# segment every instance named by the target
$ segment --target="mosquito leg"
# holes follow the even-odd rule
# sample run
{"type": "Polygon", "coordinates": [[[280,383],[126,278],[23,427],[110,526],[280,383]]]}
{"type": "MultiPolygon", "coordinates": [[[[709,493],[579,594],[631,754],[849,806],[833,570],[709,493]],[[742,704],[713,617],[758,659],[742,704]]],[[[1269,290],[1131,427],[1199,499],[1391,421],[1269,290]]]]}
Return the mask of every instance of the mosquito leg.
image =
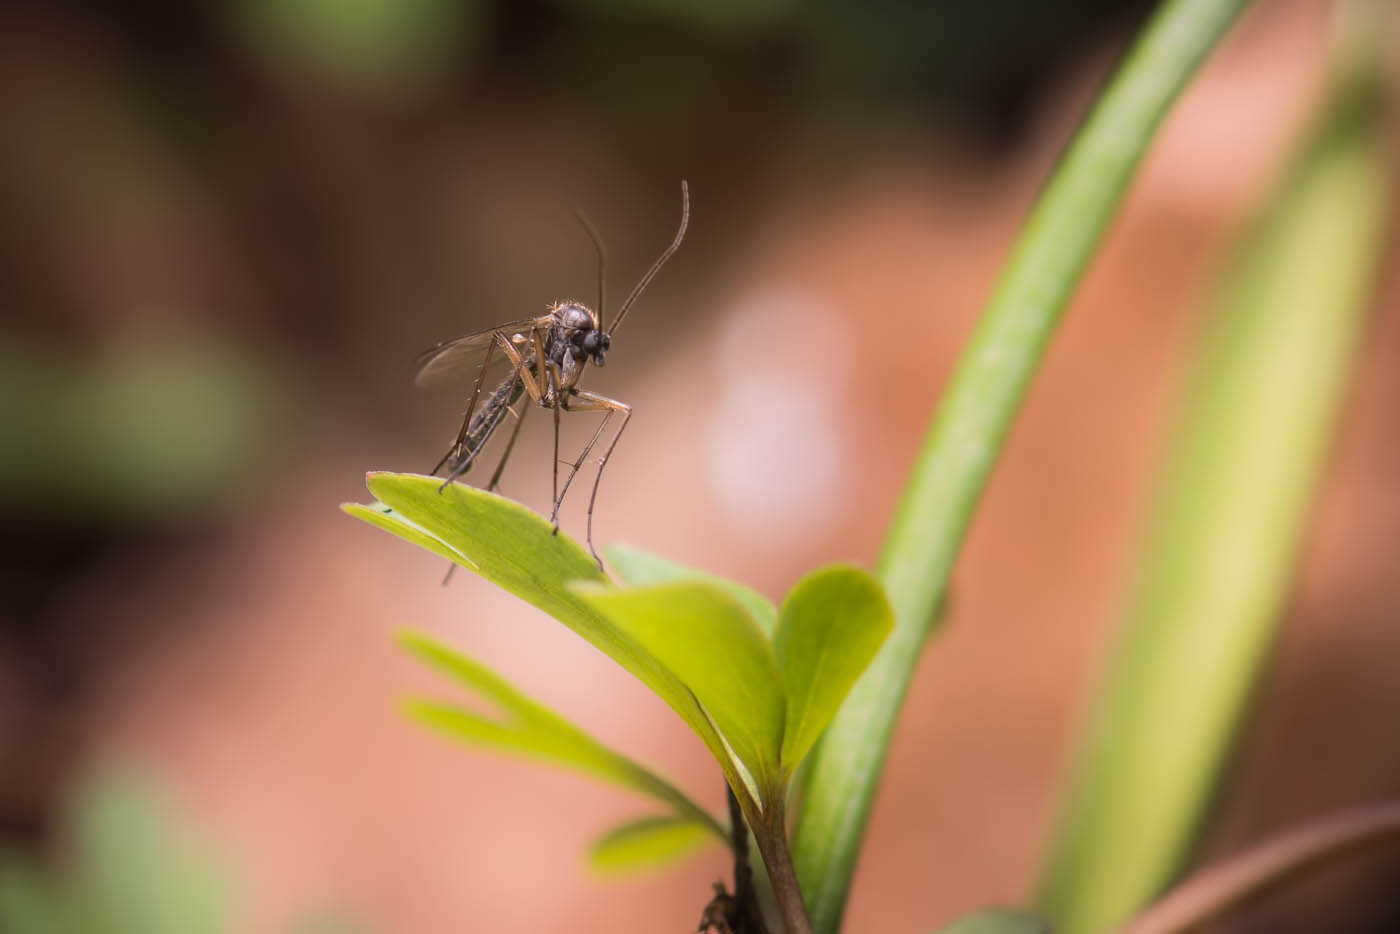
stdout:
{"type": "Polygon", "coordinates": [[[527,403],[522,409],[521,413],[516,418],[516,424],[509,437],[506,446],[499,463],[486,488],[488,492],[496,490],[501,476],[522,428],[524,418],[531,406],[527,403]]]}
{"type": "Polygon", "coordinates": [[[582,405],[569,406],[568,411],[606,411],[605,415],[588,442],[584,447],[576,460],[570,464],[570,472],[566,478],[559,496],[559,502],[561,503],[577,474],[587,459],[589,454],[604,432],[613,411],[611,408],[582,405]]]}
{"type": "Polygon", "coordinates": [[[562,381],[561,375],[555,364],[546,356],[543,336],[538,328],[532,334],[540,378],[548,387],[547,397],[553,412],[553,433],[554,455],[552,469],[552,495],[554,499],[554,506],[551,517],[553,525],[553,535],[558,533],[559,486],[558,475],[558,461],[560,418],[560,400],[562,381]]]}
{"type": "MultiPolygon", "coordinates": [[[[517,378],[522,382],[524,389],[536,402],[541,398],[540,390],[529,368],[530,359],[521,354],[502,332],[497,331],[496,336],[501,348],[514,367],[512,377],[517,378]]],[[[455,455],[460,459],[441,485],[438,492],[442,493],[448,485],[466,472],[473,463],[483,444],[462,457],[461,451],[470,430],[470,418],[459,433],[459,439],[443,458],[434,472],[455,455]]],[[[471,404],[475,405],[475,395],[471,404]]]]}
{"type": "Polygon", "coordinates": [[[632,413],[631,405],[591,392],[577,391],[571,411],[606,411],[603,421],[582,453],[573,472],[569,478],[570,482],[604,431],[614,414],[621,413],[622,419],[617,430],[600,458],[587,510],[586,529],[586,545],[601,570],[603,563],[592,542],[592,517],[603,470],[627,425],[632,413]]]}
{"type": "Polygon", "coordinates": [[[436,474],[454,455],[460,457],[461,449],[469,429],[470,423],[478,401],[497,341],[504,341],[504,335],[497,330],[492,341],[488,343],[479,368],[473,391],[456,440],[431,471],[430,475],[436,474]]]}
{"type": "Polygon", "coordinates": [[[622,419],[614,436],[600,459],[587,510],[586,525],[586,543],[601,571],[603,564],[592,543],[592,521],[594,508],[603,470],[624,430],[629,422],[632,411],[631,407],[623,403],[617,403],[622,413],[622,419]]]}

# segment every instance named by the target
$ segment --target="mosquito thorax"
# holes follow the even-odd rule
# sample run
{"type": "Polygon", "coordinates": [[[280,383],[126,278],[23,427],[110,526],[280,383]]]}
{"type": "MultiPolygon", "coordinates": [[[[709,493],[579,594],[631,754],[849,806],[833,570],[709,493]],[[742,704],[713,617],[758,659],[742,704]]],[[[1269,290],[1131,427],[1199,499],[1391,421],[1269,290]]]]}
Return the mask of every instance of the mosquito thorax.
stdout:
{"type": "Polygon", "coordinates": [[[570,331],[594,330],[597,326],[596,318],[592,312],[581,304],[567,303],[556,308],[556,315],[560,325],[570,331]]]}

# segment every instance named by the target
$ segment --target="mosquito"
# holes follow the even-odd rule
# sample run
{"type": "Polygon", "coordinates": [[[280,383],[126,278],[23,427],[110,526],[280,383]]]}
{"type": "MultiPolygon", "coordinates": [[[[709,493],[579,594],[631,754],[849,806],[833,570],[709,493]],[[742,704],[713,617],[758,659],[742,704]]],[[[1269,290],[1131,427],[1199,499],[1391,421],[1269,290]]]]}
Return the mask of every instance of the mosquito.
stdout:
{"type": "Polygon", "coordinates": [[[600,457],[587,509],[586,544],[601,570],[603,563],[592,543],[592,518],[602,473],[630,419],[632,408],[629,404],[578,387],[589,363],[602,368],[614,334],[642,293],[681,244],[688,226],[690,209],[688,185],[682,180],[682,214],[675,237],[629,293],[609,326],[604,318],[605,249],[594,227],[582,213],[576,212],[597,251],[597,311],[573,299],[555,303],[541,316],[508,322],[435,345],[419,356],[416,383],[424,387],[455,376],[479,359],[475,383],[456,439],[431,472],[448,471],[439,492],[466,473],[509,413],[516,422],[487,490],[495,490],[531,404],[552,410],[554,426],[553,504],[550,520],[557,535],[559,511],[565,494],[615,416],[621,419],[600,457]],[[571,462],[562,488],[559,481],[559,424],[563,412],[603,412],[603,418],[575,461],[571,462]],[[481,401],[487,373],[498,351],[512,369],[481,401]],[[517,414],[512,406],[528,393],[529,400],[517,414]]]}

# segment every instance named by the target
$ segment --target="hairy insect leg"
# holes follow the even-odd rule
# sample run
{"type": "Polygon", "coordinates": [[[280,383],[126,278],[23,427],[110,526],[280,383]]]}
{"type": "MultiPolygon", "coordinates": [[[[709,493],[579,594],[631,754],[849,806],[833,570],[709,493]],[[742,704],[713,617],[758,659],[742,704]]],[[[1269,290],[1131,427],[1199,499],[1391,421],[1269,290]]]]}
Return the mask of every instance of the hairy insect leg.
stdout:
{"type": "Polygon", "coordinates": [[[577,391],[570,400],[569,411],[605,411],[604,418],[574,463],[554,506],[556,516],[563,498],[576,475],[603,434],[615,414],[622,414],[621,423],[598,461],[598,468],[588,504],[586,524],[586,545],[601,570],[603,563],[592,543],[592,517],[603,470],[628,422],[632,412],[630,405],[600,394],[584,391],[577,391]]]}

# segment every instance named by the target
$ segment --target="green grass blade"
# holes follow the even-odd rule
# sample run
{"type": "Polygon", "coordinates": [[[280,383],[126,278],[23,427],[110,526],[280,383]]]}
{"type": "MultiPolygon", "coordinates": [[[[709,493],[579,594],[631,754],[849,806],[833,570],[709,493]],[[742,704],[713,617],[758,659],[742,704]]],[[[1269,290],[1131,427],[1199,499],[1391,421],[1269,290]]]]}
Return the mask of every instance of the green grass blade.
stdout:
{"type": "Polygon", "coordinates": [[[572,582],[589,581],[603,585],[607,580],[584,548],[563,533],[555,534],[550,522],[522,505],[499,496],[455,483],[438,493],[442,480],[416,474],[369,473],[366,484],[380,503],[368,506],[350,504],[341,507],[349,514],[457,562],[555,618],[619,664],[673,708],[719,760],[728,757],[723,743],[693,696],[665,666],[570,589],[572,582]]]}
{"type": "Polygon", "coordinates": [[[612,829],[595,842],[590,849],[588,862],[591,868],[607,874],[621,874],[665,867],[690,855],[708,839],[706,829],[693,821],[671,817],[647,817],[622,824],[612,829]]]}
{"type": "Polygon", "coordinates": [[[1382,129],[1382,103],[1377,72],[1355,71],[1337,90],[1235,268],[1206,337],[1182,418],[1142,576],[1062,818],[1060,832],[1043,880],[1039,904],[1064,932],[1098,932],[1132,914],[1167,884],[1183,862],[1272,638],[1375,272],[1390,180],[1382,129]]]}
{"type": "Polygon", "coordinates": [[[943,598],[954,559],[996,456],[1053,327],[1073,291],[1162,117],[1196,68],[1243,7],[1247,0],[1168,0],[1157,12],[1120,66],[1065,152],[1032,212],[954,376],[920,454],[885,543],[878,573],[895,612],[895,629],[836,717],[816,754],[805,802],[794,837],[794,856],[817,934],[830,934],[838,928],[859,847],[897,713],[921,649],[943,598]]]}
{"type": "Polygon", "coordinates": [[[785,701],[773,648],[746,609],[723,587],[701,580],[688,580],[642,588],[620,589],[578,586],[579,594],[675,673],[685,687],[693,693],[755,781],[760,802],[779,789],[779,758],[784,720],[785,701]]]}
{"type": "Polygon", "coordinates": [[[724,588],[747,609],[764,633],[771,638],[775,628],[778,612],[772,603],[756,591],[744,585],[674,561],[657,556],[625,544],[611,544],[603,549],[609,563],[626,584],[635,588],[681,580],[705,580],[724,588]]]}
{"type": "Polygon", "coordinates": [[[463,689],[490,702],[502,715],[494,718],[444,703],[414,699],[407,703],[407,710],[415,719],[469,742],[575,769],[605,782],[618,785],[666,804],[690,824],[706,827],[727,844],[729,836],[719,822],[671,783],[608,747],[566,719],[533,700],[484,665],[420,634],[402,633],[399,640],[406,649],[452,678],[463,689]]]}
{"type": "Polygon", "coordinates": [[[838,565],[813,572],[798,582],[783,602],[773,644],[787,699],[787,720],[784,732],[781,759],[785,773],[791,774],[816,742],[892,628],[892,612],[878,583],[859,568],[838,565]]]}

